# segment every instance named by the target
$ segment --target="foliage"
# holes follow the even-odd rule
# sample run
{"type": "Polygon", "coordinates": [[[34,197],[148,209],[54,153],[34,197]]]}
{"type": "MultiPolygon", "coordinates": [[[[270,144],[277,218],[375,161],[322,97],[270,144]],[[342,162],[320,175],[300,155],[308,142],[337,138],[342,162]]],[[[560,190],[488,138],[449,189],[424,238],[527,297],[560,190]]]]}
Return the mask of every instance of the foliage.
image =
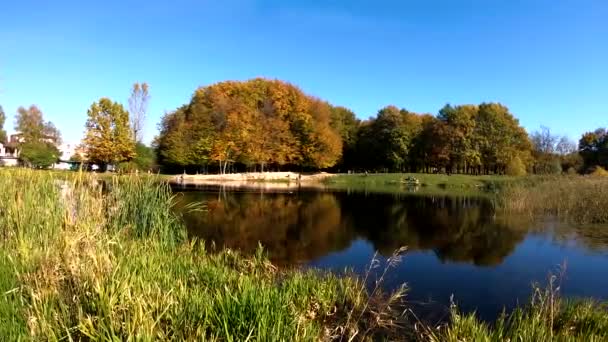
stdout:
{"type": "Polygon", "coordinates": [[[605,128],[599,128],[594,131],[583,134],[579,142],[579,152],[584,161],[585,168],[589,170],[596,166],[600,166],[604,168],[608,168],[608,134],[605,128]]]}
{"type": "Polygon", "coordinates": [[[21,136],[17,142],[19,151],[19,160],[24,164],[30,167],[39,168],[48,168],[58,161],[60,154],[57,146],[61,141],[61,134],[51,121],[45,122],[41,111],[37,106],[33,105],[28,108],[19,107],[17,112],[15,129],[20,132],[21,136]]]}
{"type": "Polygon", "coordinates": [[[156,157],[153,149],[140,142],[135,145],[136,157],[132,160],[140,171],[148,171],[154,169],[156,161],[155,160],[156,157]]]}
{"type": "Polygon", "coordinates": [[[46,169],[52,166],[59,160],[61,154],[57,147],[51,143],[43,141],[27,141],[21,145],[19,159],[26,165],[30,167],[46,169]]]}
{"type": "Polygon", "coordinates": [[[608,171],[602,167],[600,166],[598,166],[594,168],[594,169],[590,174],[591,176],[600,177],[608,177],[608,171]]]}
{"type": "Polygon", "coordinates": [[[504,105],[493,103],[483,103],[479,105],[444,106],[436,117],[416,114],[403,109],[399,110],[393,106],[389,106],[379,111],[377,117],[363,123],[359,131],[357,146],[357,161],[352,166],[359,168],[388,171],[437,171],[471,173],[503,173],[509,161],[518,156],[524,163],[529,159],[530,143],[524,130],[504,105]]]}
{"type": "MultiPolygon", "coordinates": [[[[231,166],[241,170],[293,167],[316,169],[358,170],[452,172],[475,174],[502,174],[511,160],[517,156],[527,166],[531,164],[531,143],[526,132],[505,106],[498,103],[484,103],[477,105],[444,106],[436,116],[416,114],[393,106],[387,106],[378,111],[376,116],[360,123],[352,111],[306,95],[295,86],[281,81],[258,78],[243,82],[226,81],[197,89],[190,103],[164,115],[160,127],[160,133],[155,142],[159,163],[166,168],[198,170],[211,168],[223,173],[231,166]]],[[[566,150],[570,148],[567,141],[562,141],[559,148],[566,150]]]]}
{"type": "Polygon", "coordinates": [[[43,112],[36,106],[32,104],[29,108],[19,107],[17,112],[15,129],[22,134],[22,139],[24,142],[45,141],[52,143],[56,145],[61,143],[61,136],[59,131],[51,121],[45,122],[43,118],[43,112]]]}
{"type": "Polygon", "coordinates": [[[149,84],[145,83],[134,83],[129,100],[130,121],[133,136],[136,142],[140,143],[143,139],[143,130],[147,113],[147,109],[150,97],[149,92],[149,84]]]}
{"type": "Polygon", "coordinates": [[[7,134],[4,128],[4,125],[6,120],[6,116],[4,111],[1,105],[0,106],[0,144],[6,144],[7,142],[7,134]]]}
{"type": "Polygon", "coordinates": [[[537,174],[559,174],[572,168],[580,171],[582,162],[577,158],[577,149],[575,143],[569,140],[566,136],[560,137],[552,134],[549,128],[542,126],[540,130],[536,131],[531,134],[531,139],[533,146],[533,154],[534,161],[532,167],[532,171],[537,174]]]}
{"type": "Polygon", "coordinates": [[[223,82],[197,89],[189,104],[165,115],[161,123],[161,132],[156,141],[160,162],[165,165],[184,166],[205,166],[213,163],[219,167],[220,172],[225,172],[228,164],[238,163],[250,167],[259,166],[262,171],[267,166],[299,165],[303,167],[320,168],[327,168],[336,164],[341,157],[342,149],[342,140],[339,133],[352,134],[352,128],[337,124],[340,120],[330,104],[306,95],[298,88],[290,84],[276,80],[255,79],[244,82],[223,82]],[[335,131],[339,125],[340,132],[335,131]]]}
{"type": "Polygon", "coordinates": [[[108,164],[118,164],[122,162],[129,161],[135,157],[135,145],[129,123],[129,115],[122,105],[107,98],[102,98],[97,102],[93,103],[87,113],[88,117],[86,124],[86,134],[83,142],[87,157],[88,163],[98,164],[104,171],[108,164]]]}
{"type": "Polygon", "coordinates": [[[507,175],[516,176],[522,176],[526,175],[526,168],[524,164],[518,156],[515,156],[507,165],[506,169],[506,173],[507,175]]]}
{"type": "Polygon", "coordinates": [[[351,164],[356,156],[354,156],[357,139],[357,135],[360,123],[354,112],[347,108],[341,106],[331,107],[331,126],[340,136],[342,140],[342,159],[339,163],[341,167],[351,164]]]}

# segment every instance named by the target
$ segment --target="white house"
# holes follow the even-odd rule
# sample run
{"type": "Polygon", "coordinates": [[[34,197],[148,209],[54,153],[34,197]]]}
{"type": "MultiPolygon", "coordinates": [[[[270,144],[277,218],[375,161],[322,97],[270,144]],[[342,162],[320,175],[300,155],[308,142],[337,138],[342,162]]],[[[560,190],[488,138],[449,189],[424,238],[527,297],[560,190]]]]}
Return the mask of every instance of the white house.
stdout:
{"type": "MultiPolygon", "coordinates": [[[[19,166],[19,150],[17,146],[25,141],[22,134],[18,133],[10,136],[9,143],[5,144],[0,143],[0,166],[19,166]]],[[[76,155],[84,156],[79,150],[76,144],[65,143],[58,146],[60,153],[59,162],[53,165],[53,169],[65,169],[63,170],[71,169],[74,165],[78,165],[78,163],[72,162],[71,158],[76,155]]],[[[54,138],[49,137],[44,139],[45,141],[53,143],[56,142],[54,138]]]]}
{"type": "Polygon", "coordinates": [[[78,145],[67,143],[63,143],[58,148],[61,154],[58,162],[52,168],[57,169],[65,170],[72,169],[75,164],[79,164],[71,161],[72,157],[79,155],[82,157],[82,153],[78,149],[78,145]]]}

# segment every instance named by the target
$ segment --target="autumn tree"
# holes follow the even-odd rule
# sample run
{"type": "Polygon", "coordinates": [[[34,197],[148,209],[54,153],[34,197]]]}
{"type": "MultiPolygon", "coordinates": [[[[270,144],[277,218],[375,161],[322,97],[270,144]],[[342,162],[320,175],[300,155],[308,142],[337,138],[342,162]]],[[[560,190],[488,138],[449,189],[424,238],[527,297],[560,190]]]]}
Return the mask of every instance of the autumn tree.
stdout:
{"type": "Polygon", "coordinates": [[[506,166],[513,158],[518,157],[525,165],[530,158],[531,144],[526,131],[519,125],[519,121],[512,115],[507,107],[499,103],[483,103],[478,106],[475,129],[473,135],[474,143],[477,147],[480,155],[480,167],[483,167],[486,174],[490,172],[497,173],[504,172],[506,166]]]}
{"type": "Polygon", "coordinates": [[[189,103],[174,112],[168,113],[162,119],[160,133],[155,141],[160,162],[167,167],[196,169],[213,167],[220,172],[226,172],[232,167],[266,170],[269,165],[276,167],[302,167],[318,169],[331,167],[337,163],[342,153],[342,140],[340,135],[332,125],[332,106],[324,101],[310,97],[294,86],[286,82],[258,78],[243,82],[226,81],[197,89],[189,103]]]}
{"type": "Polygon", "coordinates": [[[7,143],[7,134],[4,128],[4,126],[6,119],[5,113],[1,105],[0,106],[0,143],[5,144],[7,143]]]}
{"type": "Polygon", "coordinates": [[[150,97],[149,92],[149,84],[145,83],[134,83],[132,89],[128,102],[129,102],[130,122],[133,136],[137,143],[143,141],[143,131],[150,97]]]}
{"type": "Polygon", "coordinates": [[[339,163],[340,167],[346,168],[350,165],[355,164],[356,158],[356,148],[357,136],[360,125],[360,120],[356,117],[355,113],[346,107],[338,106],[332,106],[331,111],[331,127],[340,135],[342,142],[342,157],[339,163]]]}
{"type": "Polygon", "coordinates": [[[505,106],[495,103],[484,103],[479,105],[444,106],[435,117],[427,114],[421,115],[391,106],[381,109],[377,116],[361,124],[357,136],[357,165],[365,169],[395,171],[457,172],[468,173],[504,173],[511,161],[518,157],[511,165],[530,162],[530,144],[526,132],[505,106]]]}
{"type": "Polygon", "coordinates": [[[112,164],[115,165],[119,163],[131,160],[135,157],[135,145],[132,132],[129,126],[129,115],[122,105],[107,98],[102,98],[97,102],[93,103],[87,113],[88,117],[86,124],[86,131],[83,143],[89,163],[97,164],[101,170],[106,170],[108,165],[112,164]]]}
{"type": "Polygon", "coordinates": [[[18,139],[19,158],[22,163],[30,167],[39,168],[46,168],[50,167],[60,159],[60,152],[56,146],[61,143],[61,135],[59,131],[51,121],[44,122],[42,111],[37,106],[33,105],[28,108],[19,107],[17,111],[15,130],[21,134],[19,141],[18,139]]]}
{"type": "Polygon", "coordinates": [[[476,115],[478,111],[478,106],[472,105],[464,105],[454,107],[447,103],[439,112],[437,118],[446,125],[445,139],[444,143],[449,146],[448,159],[448,167],[450,170],[454,169],[467,172],[470,167],[480,166],[480,155],[473,135],[476,125],[476,115]]]}
{"type": "Polygon", "coordinates": [[[587,132],[583,134],[579,142],[579,152],[584,162],[584,166],[587,171],[590,170],[596,166],[600,166],[604,168],[608,168],[608,131],[604,128],[599,128],[592,132],[587,132]]]}

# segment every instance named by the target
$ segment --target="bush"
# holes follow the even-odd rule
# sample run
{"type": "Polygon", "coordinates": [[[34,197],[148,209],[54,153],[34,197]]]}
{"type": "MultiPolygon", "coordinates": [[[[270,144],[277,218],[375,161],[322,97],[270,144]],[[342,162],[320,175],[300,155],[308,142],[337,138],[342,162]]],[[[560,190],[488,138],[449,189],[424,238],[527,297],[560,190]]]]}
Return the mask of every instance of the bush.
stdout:
{"type": "Polygon", "coordinates": [[[590,174],[591,176],[600,177],[608,177],[608,171],[600,166],[596,166],[590,174]]]}
{"type": "Polygon", "coordinates": [[[524,164],[520,158],[519,157],[515,157],[507,164],[506,171],[507,175],[516,176],[522,176],[526,175],[526,168],[524,164]]]}

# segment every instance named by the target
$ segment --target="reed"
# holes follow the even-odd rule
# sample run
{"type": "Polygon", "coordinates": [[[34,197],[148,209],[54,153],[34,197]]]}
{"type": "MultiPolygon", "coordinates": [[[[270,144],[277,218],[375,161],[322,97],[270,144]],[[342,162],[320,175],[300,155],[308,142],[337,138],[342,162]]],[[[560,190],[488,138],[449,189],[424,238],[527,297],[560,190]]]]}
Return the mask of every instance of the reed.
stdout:
{"type": "Polygon", "coordinates": [[[366,278],[344,277],[300,269],[278,269],[271,264],[260,247],[255,256],[247,257],[230,250],[207,254],[203,243],[186,239],[186,228],[172,210],[175,200],[168,187],[152,177],[123,176],[98,178],[89,174],[59,175],[42,171],[0,169],[0,280],[0,336],[7,340],[105,340],[272,341],[315,341],[322,340],[357,341],[413,339],[441,341],[483,340],[567,340],[571,338],[604,339],[608,336],[608,318],[605,305],[588,301],[573,303],[563,302],[552,288],[547,292],[537,291],[529,307],[517,309],[491,326],[477,320],[474,314],[463,315],[453,306],[451,321],[438,329],[404,317],[404,286],[391,294],[382,292],[382,282],[400,260],[405,249],[399,250],[382,263],[376,257],[371,263],[366,278]]]}
{"type": "Polygon", "coordinates": [[[474,314],[461,314],[454,304],[451,309],[451,321],[436,328],[422,326],[419,338],[424,340],[453,342],[462,341],[585,341],[606,341],[608,337],[608,305],[588,299],[574,300],[565,300],[560,297],[559,277],[550,275],[547,285],[543,289],[535,285],[529,305],[517,308],[509,314],[505,313],[495,322],[491,324],[478,320],[474,314]]]}
{"type": "Polygon", "coordinates": [[[608,211],[606,207],[608,200],[608,179],[603,177],[583,176],[556,176],[539,179],[535,183],[523,184],[515,184],[504,189],[498,199],[498,207],[504,214],[512,215],[544,216],[548,215],[579,223],[608,223],[608,211]]]}
{"type": "MultiPolygon", "coordinates": [[[[1,201],[0,237],[0,334],[13,340],[110,340],[313,341],[329,338],[334,328],[345,324],[348,313],[366,317],[377,308],[376,301],[363,307],[365,293],[358,293],[362,286],[359,279],[303,270],[279,270],[269,263],[261,248],[254,257],[245,257],[229,250],[213,254],[206,252],[202,243],[186,240],[186,228],[171,209],[175,201],[168,186],[149,177],[98,178],[91,174],[58,175],[50,172],[23,170],[0,170],[1,201]]],[[[366,324],[362,319],[350,325],[366,324]]]]}

